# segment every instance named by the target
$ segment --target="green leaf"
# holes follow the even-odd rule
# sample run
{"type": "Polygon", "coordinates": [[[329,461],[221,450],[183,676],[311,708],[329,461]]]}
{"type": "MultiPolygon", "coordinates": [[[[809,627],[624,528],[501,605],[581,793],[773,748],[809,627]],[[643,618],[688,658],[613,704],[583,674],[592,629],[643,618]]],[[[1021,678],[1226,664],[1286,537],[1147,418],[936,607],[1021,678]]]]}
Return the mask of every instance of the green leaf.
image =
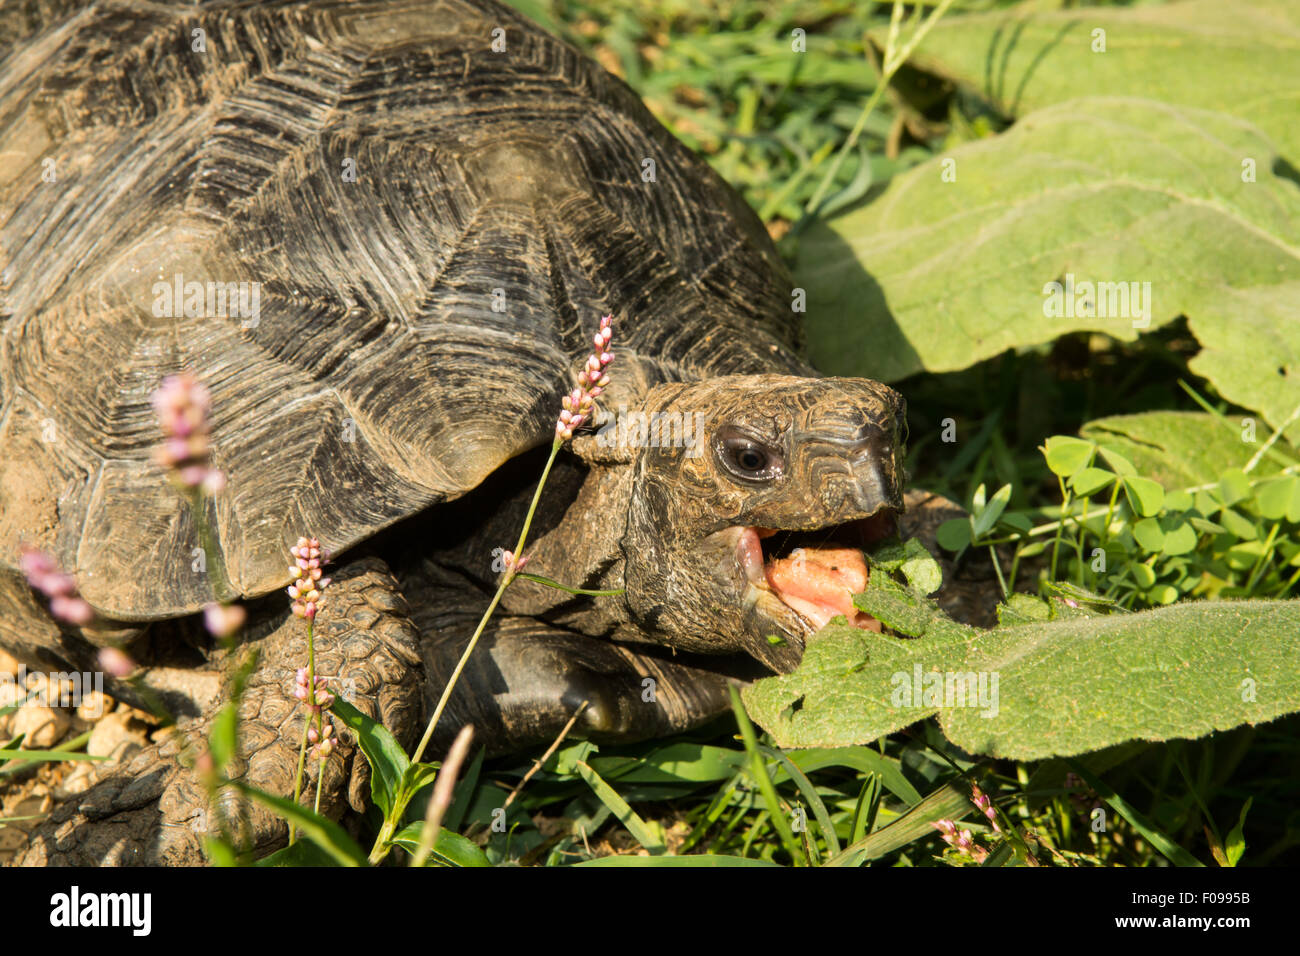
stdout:
{"type": "Polygon", "coordinates": [[[1225,846],[1225,852],[1229,865],[1235,867],[1245,852],[1246,846],[1244,835],[1244,826],[1247,815],[1253,803],[1253,797],[1248,797],[1240,813],[1237,823],[1227,836],[1225,846]]]}
{"type": "Polygon", "coordinates": [[[937,832],[933,824],[940,819],[958,820],[973,811],[969,793],[950,784],[944,784],[927,796],[892,823],[866,836],[826,862],[826,866],[858,866],[866,861],[879,858],[917,840],[932,836],[937,832]]]}
{"type": "MultiPolygon", "coordinates": [[[[1117,474],[1124,476],[1137,474],[1137,469],[1133,462],[1111,445],[1101,444],[1098,449],[1101,456],[1117,474]]],[[[1083,437],[1097,439],[1095,435],[1083,434],[1090,426],[1080,430],[1083,437]]]]}
{"type": "Polygon", "coordinates": [[[1230,509],[1224,509],[1219,516],[1219,521],[1231,535],[1240,540],[1246,541],[1255,539],[1257,535],[1255,526],[1245,517],[1230,509]]]}
{"type": "Polygon", "coordinates": [[[1114,809],[1152,845],[1175,865],[1189,867],[1204,866],[1184,849],[1155,827],[1153,823],[1119,796],[1116,792],[1078,761],[1069,761],[1072,770],[1089,785],[1098,796],[1114,809]]]}
{"type": "Polygon", "coordinates": [[[364,866],[368,864],[366,854],[338,824],[288,799],[262,791],[239,780],[230,780],[229,785],[234,787],[245,796],[294,824],[304,837],[312,841],[332,859],[336,865],[351,866],[364,866]]]}
{"type": "Polygon", "coordinates": [[[936,531],[936,540],[939,545],[947,550],[955,552],[963,549],[971,544],[971,524],[969,518],[955,518],[943,522],[936,531]]]}
{"type": "Polygon", "coordinates": [[[684,855],[632,856],[617,855],[597,858],[573,864],[578,867],[652,867],[661,868],[694,867],[716,868],[721,867],[778,867],[779,864],[766,860],[723,855],[684,855]]]}
{"type": "MultiPolygon", "coordinates": [[[[1137,585],[1144,590],[1150,588],[1155,584],[1156,578],[1154,570],[1146,564],[1142,563],[1129,564],[1129,569],[1137,585]]],[[[1148,550],[1160,550],[1157,548],[1148,550]]],[[[1144,519],[1147,521],[1154,519],[1144,519]]]]}
{"type": "Polygon", "coordinates": [[[661,829],[657,824],[653,827],[640,817],[615,790],[599,776],[586,762],[579,760],[576,764],[576,770],[600,800],[638,841],[647,850],[653,855],[664,854],[666,850],[661,829]]]}
{"type": "MultiPolygon", "coordinates": [[[[336,865],[334,858],[325,850],[310,839],[302,839],[255,861],[253,865],[257,867],[273,868],[282,867],[331,867],[336,865]]],[[[236,865],[232,862],[226,865],[236,865]]]]}
{"type": "Polygon", "coordinates": [[[1168,517],[1160,519],[1164,539],[1162,547],[1163,554],[1174,556],[1190,552],[1195,549],[1198,539],[1197,531],[1187,522],[1175,517],[1168,517]]]}
{"type": "Polygon", "coordinates": [[[1232,468],[1224,471],[1219,477],[1219,496],[1223,506],[1230,507],[1250,497],[1252,493],[1250,480],[1240,468],[1232,468]]]}
{"type": "Polygon", "coordinates": [[[997,609],[999,624],[1003,626],[1017,626],[1023,624],[1049,620],[1052,616],[1051,606],[1046,600],[1029,594],[1013,593],[997,609]]]}
{"type": "Polygon", "coordinates": [[[235,867],[239,865],[238,855],[232,846],[223,840],[212,836],[205,836],[203,842],[205,854],[210,863],[216,867],[235,867]]]}
{"type": "MultiPolygon", "coordinates": [[[[1300,85],[1296,78],[1295,61],[1300,12],[1290,0],[1193,0],[1181,3],[1130,8],[1084,8],[1073,10],[1028,10],[1024,4],[1010,10],[945,18],[936,25],[913,55],[908,65],[939,74],[973,89],[1008,115],[1017,116],[1077,97],[1081,88],[1102,96],[1157,96],[1166,103],[1211,109],[1237,116],[1265,130],[1285,155],[1300,155],[1300,133],[1293,119],[1300,85]],[[1105,30],[1105,51],[1095,51],[1096,30],[1105,30]]],[[[875,29],[871,36],[880,45],[884,30],[875,29]]]]}
{"type": "Polygon", "coordinates": [[[658,748],[639,758],[621,756],[591,757],[586,761],[602,778],[624,784],[661,784],[678,782],[703,783],[729,779],[746,764],[744,751],[687,742],[676,742],[658,748]]]}
{"type": "Polygon", "coordinates": [[[1012,491],[1012,485],[1008,484],[1001,487],[988,502],[972,518],[972,533],[975,540],[983,538],[995,525],[1009,503],[1012,491]]]}
{"type": "Polygon", "coordinates": [[[213,721],[209,734],[209,749],[216,768],[224,769],[233,757],[237,747],[237,737],[239,718],[237,703],[231,702],[222,707],[213,721]]]}
{"type": "Polygon", "coordinates": [[[1139,515],[1146,516],[1157,515],[1163,506],[1164,498],[1164,490],[1160,484],[1153,480],[1136,476],[1125,476],[1122,480],[1126,496],[1132,509],[1139,515]]]}
{"type": "Polygon", "coordinates": [[[75,761],[88,761],[97,762],[109,759],[105,756],[93,756],[83,752],[63,751],[38,751],[13,748],[11,749],[0,749],[0,762],[11,760],[18,762],[52,762],[75,761]]]}
{"type": "Polygon", "coordinates": [[[339,720],[356,734],[359,745],[371,768],[371,796],[386,818],[392,813],[396,804],[396,796],[410,764],[404,750],[394,736],[378,722],[363,713],[341,697],[337,697],[330,709],[339,720]]]}
{"type": "Polygon", "coordinates": [[[1084,469],[1092,459],[1096,447],[1092,442],[1068,436],[1054,435],[1047,439],[1043,451],[1049,469],[1056,475],[1067,478],[1084,469]]]}
{"type": "Polygon", "coordinates": [[[829,852],[833,854],[840,852],[841,848],[830,815],[815,786],[806,775],[792,760],[788,755],[779,750],[760,745],[759,750],[765,756],[777,762],[780,768],[786,772],[795,783],[805,801],[812,810],[829,852]]]}
{"type": "MultiPolygon", "coordinates": [[[[840,766],[879,776],[882,785],[905,804],[911,806],[921,802],[922,797],[902,773],[899,761],[885,756],[867,747],[839,747],[835,748],[816,748],[791,751],[787,754],[806,774],[827,766],[840,766]]],[[[779,773],[773,775],[779,781],[779,773]]]]}
{"type": "Polygon", "coordinates": [[[1153,518],[1144,518],[1134,525],[1134,537],[1143,550],[1149,551],[1153,554],[1158,554],[1165,545],[1165,529],[1160,527],[1160,522],[1153,518]]]}
{"type": "Polygon", "coordinates": [[[1255,488],[1257,508],[1261,516],[1270,521],[1278,521],[1285,517],[1300,481],[1296,476],[1287,476],[1279,479],[1262,482],[1255,488]]]}
{"type": "MultiPolygon", "coordinates": [[[[942,586],[942,568],[919,539],[911,538],[904,542],[884,544],[868,556],[871,566],[889,573],[901,571],[910,585],[928,595],[936,591],[942,586]]],[[[970,524],[966,519],[952,519],[962,523],[969,533],[970,524]]]]}
{"type": "Polygon", "coordinates": [[[872,579],[858,605],[898,632],[916,639],[902,639],[835,625],[824,628],[807,646],[803,661],[793,673],[760,680],[745,691],[746,704],[781,747],[831,747],[867,742],[937,713],[947,738],[967,752],[1024,760],[1087,752],[1135,738],[1153,741],[1196,737],[1248,723],[1257,724],[1300,709],[1300,673],[1293,664],[1300,654],[1300,601],[1189,602],[1147,611],[1073,617],[984,631],[955,623],[928,601],[888,581],[872,579]],[[1245,687],[1268,688],[1267,693],[1244,694],[1245,687]],[[968,690],[955,678],[974,675],[968,690]],[[932,695],[939,679],[940,697],[932,695]]]}
{"type": "Polygon", "coordinates": [[[806,328],[812,362],[826,373],[893,381],[918,372],[959,370],[1009,349],[1045,343],[1071,331],[1094,330],[1127,342],[1184,314],[1204,349],[1190,363],[1229,399],[1259,410],[1276,424],[1300,403],[1300,196],[1275,143],[1259,130],[1221,113],[1133,98],[1091,97],[1051,106],[1027,116],[1003,134],[957,147],[893,178],[875,200],[836,219],[811,226],[800,239],[795,282],[807,292],[806,328]],[[1260,375],[1260,355],[1277,356],[1284,374],[1260,375]],[[1242,182],[1242,159],[1255,162],[1255,182],[1242,182]],[[944,163],[955,163],[956,181],[944,181],[944,163]],[[1214,242],[1187,242],[1188,235],[1214,235],[1214,242]]]}
{"type": "MultiPolygon", "coordinates": [[[[1226,462],[1236,466],[1236,473],[1246,479],[1239,469],[1248,462],[1258,447],[1241,442],[1239,431],[1215,416],[1203,412],[1156,411],[1129,415],[1104,417],[1088,423],[1080,429],[1080,436],[1100,443],[1102,454],[1120,452],[1132,460],[1135,470],[1129,473],[1155,480],[1169,490],[1221,482],[1226,462]]],[[[1279,466],[1265,458],[1252,474],[1257,477],[1275,472],[1279,466]]],[[[1244,480],[1245,495],[1249,495],[1249,480],[1244,480]]]]}
{"type": "MultiPolygon", "coordinates": [[[[1276,263],[1277,282],[1260,284],[1255,288],[1218,288],[1200,308],[1189,311],[1189,327],[1203,347],[1189,362],[1189,369],[1212,382],[1223,398],[1249,409],[1255,409],[1274,427],[1286,426],[1285,437],[1293,444],[1300,442],[1300,318],[1300,282],[1293,267],[1276,263]]],[[[1235,419],[1239,440],[1254,452],[1266,441],[1271,429],[1252,417],[1235,419]]]]}
{"type": "MultiPolygon", "coordinates": [[[[435,863],[459,867],[486,867],[491,865],[487,857],[479,846],[466,838],[441,826],[431,852],[428,865],[435,863]]],[[[408,825],[393,836],[392,842],[401,846],[409,852],[414,853],[418,848],[425,821],[421,820],[408,825]]]]}
{"type": "Polygon", "coordinates": [[[1088,497],[1108,486],[1118,478],[1116,474],[1103,469],[1092,467],[1086,467],[1072,474],[1069,483],[1074,494],[1084,497],[1088,497]]]}

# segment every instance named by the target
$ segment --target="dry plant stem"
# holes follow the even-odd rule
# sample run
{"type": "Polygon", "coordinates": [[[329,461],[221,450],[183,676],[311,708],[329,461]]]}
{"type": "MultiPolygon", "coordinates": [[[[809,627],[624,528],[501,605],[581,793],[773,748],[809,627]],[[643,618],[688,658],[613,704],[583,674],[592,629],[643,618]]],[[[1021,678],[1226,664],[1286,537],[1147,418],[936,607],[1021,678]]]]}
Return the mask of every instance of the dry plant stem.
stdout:
{"type": "Polygon", "coordinates": [[[473,735],[473,726],[467,725],[461,729],[436,777],[419,843],[410,863],[411,867],[422,867],[431,852],[442,824],[442,820],[451,804],[455,783],[468,752],[473,735]]]}
{"type": "Polygon", "coordinates": [[[509,807],[532,777],[536,774],[545,763],[557,750],[580,716],[589,704],[589,700],[584,700],[575,711],[550,746],[534,763],[530,769],[516,786],[512,790],[504,802],[503,809],[509,807]]]}

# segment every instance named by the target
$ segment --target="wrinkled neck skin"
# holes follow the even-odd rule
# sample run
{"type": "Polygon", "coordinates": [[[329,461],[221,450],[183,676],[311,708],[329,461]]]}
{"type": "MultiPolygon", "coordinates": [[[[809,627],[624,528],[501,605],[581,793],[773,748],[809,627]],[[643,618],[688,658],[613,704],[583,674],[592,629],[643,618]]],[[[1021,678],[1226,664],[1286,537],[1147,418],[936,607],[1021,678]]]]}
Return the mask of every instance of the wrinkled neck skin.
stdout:
{"type": "MultiPolygon", "coordinates": [[[[525,570],[569,586],[595,590],[620,590],[625,588],[623,543],[634,472],[628,463],[588,463],[584,479],[581,465],[567,449],[562,451],[542,496],[525,551],[529,558],[525,570]],[[576,494],[565,492],[577,480],[582,480],[576,494]],[[565,477],[556,483],[557,472],[565,477]]],[[[501,605],[511,613],[538,617],[592,636],[608,636],[622,640],[651,640],[631,627],[625,595],[591,597],[575,595],[526,580],[516,580],[505,593],[501,605]]],[[[535,482],[508,509],[515,515],[514,533],[506,546],[513,547],[535,487],[535,482]]]]}

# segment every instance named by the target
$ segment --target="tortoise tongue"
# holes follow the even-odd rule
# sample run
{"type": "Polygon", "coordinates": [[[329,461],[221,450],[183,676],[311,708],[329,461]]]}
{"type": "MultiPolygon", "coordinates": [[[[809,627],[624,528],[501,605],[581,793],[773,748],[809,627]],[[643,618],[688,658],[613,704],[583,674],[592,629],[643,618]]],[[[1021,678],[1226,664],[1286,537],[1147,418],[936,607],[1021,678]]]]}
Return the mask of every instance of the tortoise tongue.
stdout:
{"type": "Polygon", "coordinates": [[[852,603],[852,595],[866,589],[869,573],[861,552],[854,548],[830,547],[806,547],[797,549],[786,557],[770,559],[765,566],[766,579],[773,592],[786,604],[820,628],[837,615],[844,615],[851,625],[880,632],[879,622],[857,609],[852,603]]]}

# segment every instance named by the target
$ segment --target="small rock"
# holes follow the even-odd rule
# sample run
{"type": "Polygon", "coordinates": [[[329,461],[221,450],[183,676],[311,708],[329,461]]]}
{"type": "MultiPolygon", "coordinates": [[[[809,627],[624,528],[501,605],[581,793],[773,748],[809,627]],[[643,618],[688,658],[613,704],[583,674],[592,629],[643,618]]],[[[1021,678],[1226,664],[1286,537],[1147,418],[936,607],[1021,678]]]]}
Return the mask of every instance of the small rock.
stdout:
{"type": "Polygon", "coordinates": [[[94,722],[113,709],[114,700],[102,692],[93,690],[82,696],[81,703],[77,706],[76,715],[83,720],[94,722]]]}
{"type": "MultiPolygon", "coordinates": [[[[0,709],[11,705],[25,698],[25,691],[20,688],[17,683],[0,676],[0,709]]],[[[6,741],[13,736],[12,729],[13,713],[5,716],[0,716],[0,742],[6,741]]]]}
{"type": "Polygon", "coordinates": [[[119,766],[129,760],[147,741],[145,731],[136,725],[129,712],[117,711],[106,715],[92,727],[86,750],[89,755],[109,758],[103,761],[89,762],[78,762],[67,776],[56,788],[55,796],[61,800],[83,793],[110,774],[119,766]]]}
{"type": "Polygon", "coordinates": [[[124,760],[128,752],[145,745],[148,740],[143,729],[135,727],[130,714],[118,711],[106,715],[93,727],[87,746],[87,752],[94,756],[102,756],[111,758],[109,762],[116,763],[124,760]]]}
{"type": "Polygon", "coordinates": [[[69,718],[64,712],[58,709],[32,704],[21,707],[12,717],[11,732],[13,736],[24,735],[23,748],[28,749],[44,749],[53,747],[64,735],[69,725],[69,718]]]}

